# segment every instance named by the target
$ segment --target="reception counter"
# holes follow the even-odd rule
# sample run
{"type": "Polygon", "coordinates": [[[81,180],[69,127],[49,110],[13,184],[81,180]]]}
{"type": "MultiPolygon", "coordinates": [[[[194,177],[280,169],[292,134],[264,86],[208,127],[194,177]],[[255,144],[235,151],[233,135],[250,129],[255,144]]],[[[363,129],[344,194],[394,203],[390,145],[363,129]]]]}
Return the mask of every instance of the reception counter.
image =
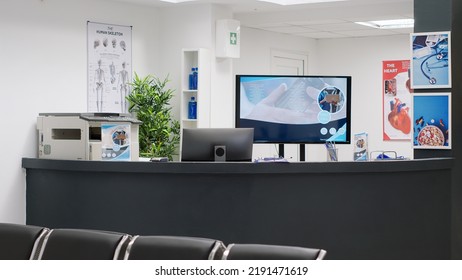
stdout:
{"type": "Polygon", "coordinates": [[[445,158],[414,160],[354,162],[248,163],[178,163],[76,161],[23,158],[22,166],[26,171],[26,223],[53,227],[90,228],[126,232],[132,234],[200,236],[219,239],[227,243],[256,243],[290,245],[327,249],[327,259],[451,259],[451,171],[455,159],[445,158]]]}

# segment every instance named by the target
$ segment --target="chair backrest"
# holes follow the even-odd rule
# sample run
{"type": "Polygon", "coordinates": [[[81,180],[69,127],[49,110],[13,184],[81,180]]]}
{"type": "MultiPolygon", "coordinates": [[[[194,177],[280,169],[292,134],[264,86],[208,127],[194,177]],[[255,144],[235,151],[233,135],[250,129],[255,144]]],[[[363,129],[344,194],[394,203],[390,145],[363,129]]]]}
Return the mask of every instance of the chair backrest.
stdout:
{"type": "Polygon", "coordinates": [[[205,260],[220,259],[225,247],[221,241],[204,238],[173,236],[138,236],[133,237],[128,246],[125,254],[124,259],[133,260],[205,260]]]}
{"type": "Polygon", "coordinates": [[[223,254],[222,259],[225,260],[321,260],[326,256],[326,251],[321,249],[316,249],[292,246],[267,245],[261,244],[229,244],[223,254]]]}
{"type": "Polygon", "coordinates": [[[122,233],[93,230],[79,229],[52,229],[45,238],[41,251],[39,255],[39,259],[46,260],[108,260],[119,259],[121,253],[130,239],[130,235],[122,233]]]}
{"type": "Polygon", "coordinates": [[[36,226],[19,224],[5,223],[0,223],[0,260],[21,260],[36,259],[42,243],[45,236],[49,230],[48,228],[36,226]]]}

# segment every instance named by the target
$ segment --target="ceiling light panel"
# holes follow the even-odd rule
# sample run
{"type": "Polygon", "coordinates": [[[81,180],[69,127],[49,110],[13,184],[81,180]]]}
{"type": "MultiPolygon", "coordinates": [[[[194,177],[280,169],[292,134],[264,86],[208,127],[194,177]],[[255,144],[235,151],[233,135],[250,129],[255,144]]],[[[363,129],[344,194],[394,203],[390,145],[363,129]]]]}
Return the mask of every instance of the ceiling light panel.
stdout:
{"type": "Polygon", "coordinates": [[[176,3],[188,2],[197,1],[195,0],[159,0],[163,2],[176,3]]]}
{"type": "Polygon", "coordinates": [[[293,5],[304,4],[323,3],[334,2],[349,1],[347,0],[257,0],[263,2],[267,2],[282,5],[293,5]]]}
{"type": "Polygon", "coordinates": [[[377,21],[357,22],[354,23],[379,29],[391,29],[408,28],[412,28],[414,25],[414,19],[396,19],[392,20],[381,20],[377,21]]]}

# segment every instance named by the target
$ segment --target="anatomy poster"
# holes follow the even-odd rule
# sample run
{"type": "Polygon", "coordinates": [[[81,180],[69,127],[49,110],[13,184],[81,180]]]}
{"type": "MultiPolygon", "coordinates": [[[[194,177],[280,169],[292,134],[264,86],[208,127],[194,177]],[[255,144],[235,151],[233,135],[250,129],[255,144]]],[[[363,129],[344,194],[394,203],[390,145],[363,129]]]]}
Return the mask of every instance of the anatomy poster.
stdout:
{"type": "Polygon", "coordinates": [[[87,22],[88,50],[88,91],[87,104],[88,112],[113,112],[122,113],[127,112],[128,105],[125,97],[130,93],[130,88],[129,84],[132,79],[132,27],[128,26],[113,25],[100,23],[87,22]]]}
{"type": "Polygon", "coordinates": [[[451,53],[450,49],[451,45],[450,38],[450,32],[432,32],[430,33],[415,33],[411,34],[411,49],[412,53],[411,76],[411,86],[413,89],[436,88],[451,88],[451,53]]]}
{"type": "Polygon", "coordinates": [[[382,83],[383,99],[383,140],[411,140],[412,135],[411,130],[411,119],[412,97],[410,87],[409,71],[410,65],[410,60],[393,60],[391,61],[383,61],[383,79],[382,83]]]}

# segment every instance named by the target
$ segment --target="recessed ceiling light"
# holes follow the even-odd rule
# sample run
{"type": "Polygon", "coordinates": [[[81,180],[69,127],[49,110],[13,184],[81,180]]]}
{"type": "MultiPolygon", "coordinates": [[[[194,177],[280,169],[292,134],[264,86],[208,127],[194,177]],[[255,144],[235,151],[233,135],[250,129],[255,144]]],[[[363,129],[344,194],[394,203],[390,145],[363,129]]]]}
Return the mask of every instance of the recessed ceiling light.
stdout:
{"type": "Polygon", "coordinates": [[[161,0],[159,1],[173,3],[179,3],[186,2],[197,1],[195,0],[161,0]]]}
{"type": "Polygon", "coordinates": [[[281,5],[292,5],[303,4],[322,3],[332,2],[349,1],[347,0],[257,0],[263,2],[268,2],[281,5]]]}
{"type": "Polygon", "coordinates": [[[414,27],[414,19],[396,19],[392,20],[381,20],[377,21],[359,22],[355,22],[355,23],[379,29],[391,29],[406,28],[410,28],[414,27]]]}

